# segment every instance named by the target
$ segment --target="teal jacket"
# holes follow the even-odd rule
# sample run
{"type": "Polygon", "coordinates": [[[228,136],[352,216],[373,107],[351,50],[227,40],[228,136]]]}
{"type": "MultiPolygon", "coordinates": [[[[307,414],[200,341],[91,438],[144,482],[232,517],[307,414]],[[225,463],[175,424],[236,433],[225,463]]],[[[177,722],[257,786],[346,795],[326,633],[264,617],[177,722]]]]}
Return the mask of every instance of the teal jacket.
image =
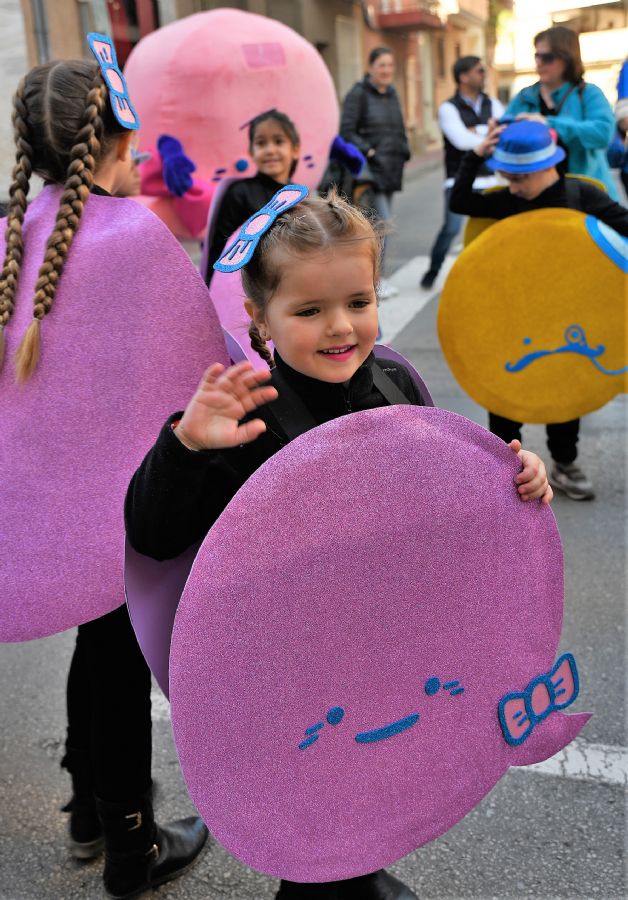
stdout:
{"type": "MultiPolygon", "coordinates": [[[[568,150],[568,172],[587,175],[598,179],[605,184],[611,197],[618,201],[618,194],[606,157],[606,150],[614,135],[615,129],[614,116],[610,105],[600,88],[590,83],[583,83],[583,89],[574,88],[565,101],[558,115],[547,117],[548,125],[555,129],[559,137],[568,150]]],[[[520,113],[540,113],[539,82],[522,90],[513,98],[506,111],[506,116],[516,116],[520,113]]],[[[551,94],[557,108],[572,85],[567,82],[551,94]]]]}

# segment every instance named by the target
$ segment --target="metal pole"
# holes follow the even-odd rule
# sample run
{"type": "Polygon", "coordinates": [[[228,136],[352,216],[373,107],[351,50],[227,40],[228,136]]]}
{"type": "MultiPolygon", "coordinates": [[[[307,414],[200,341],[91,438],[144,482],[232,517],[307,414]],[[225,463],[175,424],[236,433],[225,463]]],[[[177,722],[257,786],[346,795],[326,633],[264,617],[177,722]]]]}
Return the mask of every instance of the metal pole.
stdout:
{"type": "Polygon", "coordinates": [[[37,46],[37,56],[39,64],[47,63],[52,57],[49,38],[48,24],[45,0],[31,0],[31,5],[34,23],[34,30],[37,46]]]}

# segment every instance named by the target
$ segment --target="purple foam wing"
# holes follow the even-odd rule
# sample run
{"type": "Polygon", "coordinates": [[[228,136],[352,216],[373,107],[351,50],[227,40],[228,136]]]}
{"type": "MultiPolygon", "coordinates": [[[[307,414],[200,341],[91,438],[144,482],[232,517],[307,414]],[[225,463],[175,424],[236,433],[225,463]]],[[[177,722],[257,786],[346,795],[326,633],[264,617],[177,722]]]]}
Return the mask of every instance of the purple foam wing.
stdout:
{"type": "Polygon", "coordinates": [[[210,361],[229,362],[221,330],[206,287],[184,250],[157,218],[133,200],[90,195],[61,276],[53,308],[42,323],[41,357],[34,375],[23,385],[16,385],[12,361],[17,347],[32,318],[34,286],[59,206],[62,188],[47,185],[30,205],[24,222],[25,250],[13,315],[5,330],[7,344],[4,368],[0,373],[0,460],[4,474],[0,484],[0,528],[4,557],[0,572],[0,641],[21,641],[47,636],[99,617],[123,603],[123,503],[129,480],[169,414],[185,405],[210,361]]]}
{"type": "Polygon", "coordinates": [[[387,865],[444,832],[470,811],[525,752],[535,759],[565,744],[582,726],[584,717],[557,713],[539,724],[527,747],[511,747],[504,739],[497,714],[500,697],[553,666],[561,629],[563,602],[562,552],[555,520],[548,506],[520,501],[514,482],[520,460],[502,441],[463,417],[434,408],[398,406],[344,416],[298,437],[251,476],[212,528],[200,549],[177,611],[171,645],[170,682],[174,734],[183,772],[194,802],[217,839],[240,860],[263,872],[297,881],[323,881],[356,876],[387,865]]]}

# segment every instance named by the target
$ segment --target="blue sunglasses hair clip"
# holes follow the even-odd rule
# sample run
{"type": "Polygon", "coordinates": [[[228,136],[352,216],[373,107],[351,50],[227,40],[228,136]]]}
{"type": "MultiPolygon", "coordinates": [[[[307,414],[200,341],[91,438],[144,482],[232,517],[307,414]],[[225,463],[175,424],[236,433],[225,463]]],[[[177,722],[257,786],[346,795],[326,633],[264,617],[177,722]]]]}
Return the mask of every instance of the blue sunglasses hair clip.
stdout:
{"type": "Polygon", "coordinates": [[[294,184],[288,184],[275,194],[272,199],[245,222],[235,240],[222,254],[214,264],[214,270],[225,273],[229,273],[241,269],[250,261],[261,238],[271,227],[279,215],[295,205],[306,197],[309,192],[306,186],[294,184]]]}
{"type": "Polygon", "coordinates": [[[116,52],[112,39],[106,35],[90,31],[87,35],[87,42],[100,67],[103,79],[108,89],[111,106],[117,121],[126,129],[137,130],[140,126],[139,117],[131,102],[126,81],[122,72],[118,66],[116,52]]]}

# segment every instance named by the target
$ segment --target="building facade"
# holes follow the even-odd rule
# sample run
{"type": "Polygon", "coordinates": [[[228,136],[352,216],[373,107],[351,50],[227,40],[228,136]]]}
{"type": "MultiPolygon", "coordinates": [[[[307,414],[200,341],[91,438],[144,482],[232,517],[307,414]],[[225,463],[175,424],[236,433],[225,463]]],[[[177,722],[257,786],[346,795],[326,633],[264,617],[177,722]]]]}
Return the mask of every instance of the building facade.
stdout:
{"type": "Polygon", "coordinates": [[[393,49],[397,63],[397,85],[413,150],[419,152],[440,139],[437,123],[437,106],[452,93],[451,68],[456,58],[470,53],[484,56],[486,44],[485,36],[490,0],[289,0],[120,0],[21,0],[27,58],[30,65],[61,57],[83,56],[87,51],[84,36],[90,30],[102,31],[113,36],[122,65],[136,42],[149,32],[174,20],[194,13],[227,6],[275,18],[299,32],[317,48],[328,66],[341,100],[353,84],[363,76],[369,51],[380,44],[393,49]]]}

